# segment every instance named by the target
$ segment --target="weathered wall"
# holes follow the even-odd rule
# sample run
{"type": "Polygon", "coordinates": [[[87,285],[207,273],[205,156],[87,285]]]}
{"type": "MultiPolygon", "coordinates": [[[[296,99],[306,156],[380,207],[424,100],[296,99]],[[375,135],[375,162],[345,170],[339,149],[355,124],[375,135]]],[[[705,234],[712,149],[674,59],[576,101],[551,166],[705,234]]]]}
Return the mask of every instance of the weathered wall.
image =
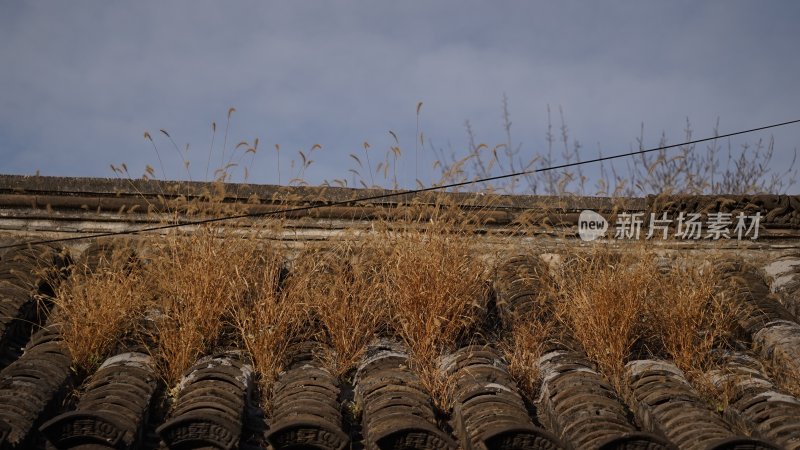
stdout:
{"type": "MultiPolygon", "coordinates": [[[[216,214],[262,214],[266,217],[281,219],[283,227],[267,236],[295,247],[352,236],[351,232],[368,232],[379,218],[391,225],[407,210],[400,205],[429,205],[447,203],[473,213],[480,223],[474,227],[475,237],[493,248],[539,245],[546,247],[569,245],[590,245],[578,240],[577,223],[580,211],[587,209],[598,211],[613,224],[619,213],[660,213],[667,211],[673,218],[680,212],[718,212],[754,214],[760,212],[762,219],[758,240],[652,240],[647,242],[670,249],[702,251],[712,248],[742,252],[790,253],[797,248],[800,231],[800,196],[711,196],[615,199],[591,197],[506,196],[481,193],[428,193],[406,194],[400,191],[363,190],[359,189],[230,184],[225,186],[223,195],[218,184],[193,182],[171,183],[157,181],[0,175],[0,246],[17,243],[25,240],[88,236],[98,233],[117,232],[176,222],[188,223],[195,219],[185,214],[186,205],[216,197],[227,210],[216,214]]],[[[266,221],[263,217],[232,220],[233,225],[249,226],[266,221]]],[[[607,244],[624,246],[634,242],[610,239],[607,244]]],[[[82,248],[88,241],[71,241],[70,246],[82,248]]]]}

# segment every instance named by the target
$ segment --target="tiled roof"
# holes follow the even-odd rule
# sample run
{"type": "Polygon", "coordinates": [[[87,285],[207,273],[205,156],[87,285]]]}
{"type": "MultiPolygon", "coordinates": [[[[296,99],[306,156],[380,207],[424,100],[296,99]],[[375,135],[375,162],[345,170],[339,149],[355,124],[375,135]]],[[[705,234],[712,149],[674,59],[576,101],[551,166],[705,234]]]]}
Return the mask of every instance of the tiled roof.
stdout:
{"type": "MultiPolygon", "coordinates": [[[[251,358],[244,349],[231,348],[199,358],[176,385],[165,385],[152,358],[135,344],[108,357],[90,374],[75,372],[58,323],[51,323],[37,305],[47,305],[57,276],[44,277],[36,270],[44,260],[57,270],[75,261],[97,266],[108,246],[82,243],[39,245],[8,250],[0,255],[0,448],[261,448],[268,445],[275,449],[664,449],[800,449],[800,400],[783,390],[764,365],[775,365],[800,375],[800,256],[794,236],[800,220],[794,197],[764,196],[736,200],[735,205],[723,198],[678,199],[664,204],[662,199],[630,199],[627,204],[642,211],[717,208],[760,210],[768,217],[762,242],[720,244],[725,284],[739,294],[733,298],[749,308],[738,324],[747,334],[735,347],[718,353],[723,369],[706,374],[713,384],[731,394],[726,405],[712,406],[673,360],[631,357],[624,366],[625,390],[615,386],[562,329],[546,345],[535,365],[540,374],[537,398],[527,398],[514,378],[499,343],[489,339],[479,345],[465,345],[440,359],[441,374],[454,380],[452,411],[439,410],[409,363],[409,350],[390,336],[376,337],[347,380],[331,374],[316,355],[314,342],[298,341],[289,349],[289,360],[271,388],[272,406],[264,412],[251,358]],[[156,410],[166,396],[176,399],[167,412],[156,410]]],[[[0,191],[0,244],[130,227],[131,217],[119,214],[123,197],[111,193],[119,184],[65,180],[46,182],[7,177],[0,191]],[[76,203],[116,201],[108,212],[76,203]]],[[[530,198],[500,198],[490,213],[507,219],[494,221],[495,238],[483,229],[480,234],[496,259],[491,298],[498,320],[485,323],[491,337],[520,316],[553,314],[545,300],[537,294],[539,280],[558,261],[564,238],[544,231],[532,238],[501,229],[532,206],[530,198]],[[516,242],[537,238],[548,254],[520,256],[516,242]]],[[[365,220],[362,210],[330,210],[311,222],[296,222],[297,229],[310,230],[306,235],[289,239],[295,248],[331,235],[330,229],[365,220]]],[[[558,212],[568,233],[582,204],[571,198],[558,212]]],[[[663,243],[664,252],[697,252],[708,244],[663,243]]],[[[594,209],[613,215],[608,202],[592,200],[594,209]]],[[[349,195],[344,192],[316,192],[316,197],[349,195]]],[[[462,203],[476,200],[465,194],[462,203]]]]}

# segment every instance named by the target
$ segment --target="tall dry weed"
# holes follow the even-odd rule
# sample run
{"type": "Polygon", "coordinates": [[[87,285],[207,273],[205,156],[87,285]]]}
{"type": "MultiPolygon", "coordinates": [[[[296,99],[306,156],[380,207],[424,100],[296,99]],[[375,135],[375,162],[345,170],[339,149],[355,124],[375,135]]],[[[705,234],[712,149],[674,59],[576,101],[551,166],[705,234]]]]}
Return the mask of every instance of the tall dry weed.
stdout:
{"type": "Polygon", "coordinates": [[[378,243],[374,237],[363,236],[357,240],[345,240],[326,250],[308,249],[300,253],[293,263],[292,270],[286,281],[285,290],[285,301],[304,307],[310,315],[312,323],[319,327],[320,339],[324,345],[323,360],[328,369],[337,376],[342,376],[356,365],[369,344],[385,326],[387,319],[387,309],[384,288],[385,272],[376,259],[375,249],[378,243]]]}
{"type": "Polygon", "coordinates": [[[234,330],[238,311],[260,297],[267,297],[276,289],[277,275],[280,260],[274,249],[262,247],[257,240],[235,235],[218,226],[202,226],[191,233],[173,233],[160,242],[153,242],[153,256],[147,268],[149,287],[156,295],[151,311],[156,311],[154,342],[159,356],[164,365],[163,371],[168,381],[174,383],[187,368],[200,356],[225,343],[225,339],[236,339],[234,330]]]}
{"type": "Polygon", "coordinates": [[[560,289],[556,312],[559,318],[583,347],[587,354],[614,383],[620,387],[625,361],[631,353],[638,339],[646,333],[645,323],[657,268],[650,258],[628,258],[624,261],[604,248],[598,248],[589,255],[576,255],[562,268],[557,278],[560,289]]]}
{"type": "Polygon", "coordinates": [[[145,305],[152,300],[151,293],[142,287],[147,277],[141,266],[130,262],[130,253],[125,247],[118,247],[90,266],[84,262],[73,265],[71,276],[56,288],[54,299],[54,320],[63,324],[62,333],[65,342],[72,356],[73,362],[79,371],[88,371],[100,364],[131,330],[135,329],[145,309],[145,305]]]}
{"type": "Polygon", "coordinates": [[[433,217],[420,228],[411,228],[385,232],[383,236],[385,249],[382,263],[385,267],[385,295],[390,314],[390,326],[410,350],[412,368],[419,374],[422,384],[432,395],[436,406],[447,411],[451,402],[449,394],[450,384],[443,376],[437,362],[440,355],[455,350],[455,346],[473,337],[482,318],[488,291],[485,264],[479,257],[479,249],[472,235],[466,232],[468,222],[455,222],[444,209],[442,215],[433,217]]]}
{"type": "Polygon", "coordinates": [[[234,322],[242,342],[252,359],[262,389],[264,406],[269,407],[269,387],[276,379],[285,362],[292,343],[309,338],[313,330],[307,329],[309,315],[306,307],[303,303],[290,301],[285,294],[285,290],[280,287],[281,261],[273,253],[253,262],[264,266],[256,273],[258,285],[254,287],[252,297],[245,302],[238,304],[235,309],[234,322]]]}
{"type": "Polygon", "coordinates": [[[558,272],[559,296],[557,306],[559,321],[567,326],[589,356],[618,388],[622,388],[624,365],[630,358],[670,358],[691,377],[709,369],[714,360],[713,350],[727,346],[735,326],[736,312],[722,294],[715,291],[719,278],[711,265],[694,263],[687,258],[677,258],[671,262],[671,268],[663,268],[658,262],[659,256],[651,249],[640,247],[617,253],[605,248],[596,248],[588,254],[576,257],[558,272]]]}
{"type": "Polygon", "coordinates": [[[681,258],[679,264],[674,264],[670,271],[659,275],[655,297],[656,301],[652,301],[650,324],[654,333],[658,337],[663,348],[682,370],[692,373],[707,371],[714,362],[713,349],[728,347],[735,330],[739,308],[726,293],[718,290],[720,275],[709,261],[701,262],[681,258]]]}
{"type": "Polygon", "coordinates": [[[538,396],[541,383],[541,375],[539,365],[539,361],[549,340],[556,334],[557,328],[556,323],[552,320],[538,320],[534,317],[529,320],[515,320],[511,326],[508,335],[500,342],[500,346],[507,361],[509,372],[526,398],[531,401],[535,401],[538,396]]]}

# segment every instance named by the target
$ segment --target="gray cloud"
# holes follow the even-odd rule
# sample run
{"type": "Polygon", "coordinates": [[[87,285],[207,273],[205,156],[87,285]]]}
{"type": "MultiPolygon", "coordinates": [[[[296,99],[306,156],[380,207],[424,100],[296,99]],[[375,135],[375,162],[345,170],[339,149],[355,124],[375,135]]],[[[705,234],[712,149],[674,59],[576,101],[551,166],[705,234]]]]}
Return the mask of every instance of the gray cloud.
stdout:
{"type": "MultiPolygon", "coordinates": [[[[680,140],[687,115],[700,135],[709,134],[717,117],[721,117],[721,133],[799,117],[800,92],[793,83],[800,68],[795,48],[800,32],[793,22],[800,14],[796,2],[770,2],[767,6],[746,2],[501,2],[406,2],[376,6],[374,2],[303,3],[182,1],[165,3],[150,1],[120,4],[87,2],[5,3],[0,8],[0,87],[0,155],[3,172],[111,176],[108,164],[126,162],[135,176],[148,164],[157,166],[155,153],[141,135],[147,129],[153,134],[170,178],[183,175],[172,145],[156,133],[165,127],[181,146],[189,142],[194,177],[203,178],[213,120],[222,128],[229,105],[237,108],[230,131],[233,142],[261,137],[261,150],[252,167],[252,182],[277,182],[275,142],[282,147],[282,181],[287,181],[290,154],[318,143],[324,145],[310,174],[313,181],[347,177],[348,153],[360,151],[365,140],[372,144],[374,164],[393,142],[387,130],[397,131],[406,156],[400,179],[412,181],[416,102],[422,101],[421,129],[438,145],[465,148],[464,121],[469,118],[479,138],[491,145],[503,141],[501,100],[504,92],[510,100],[514,136],[529,153],[543,148],[547,105],[563,107],[571,133],[594,155],[599,142],[605,154],[628,150],[644,121],[646,143],[654,146],[663,130],[673,143],[680,140]]],[[[775,131],[777,165],[785,164],[800,141],[800,126],[775,131]]]]}

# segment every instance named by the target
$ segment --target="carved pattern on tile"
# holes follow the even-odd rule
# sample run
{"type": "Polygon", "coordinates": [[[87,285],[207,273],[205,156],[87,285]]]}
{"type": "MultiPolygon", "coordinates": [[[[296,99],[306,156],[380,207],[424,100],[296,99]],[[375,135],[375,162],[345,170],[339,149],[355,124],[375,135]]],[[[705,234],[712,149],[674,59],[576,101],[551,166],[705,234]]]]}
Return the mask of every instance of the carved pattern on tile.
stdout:
{"type": "Polygon", "coordinates": [[[451,437],[438,428],[436,415],[429,394],[424,391],[417,376],[409,367],[408,357],[403,348],[393,343],[382,343],[371,347],[358,369],[356,376],[356,402],[363,405],[362,422],[365,449],[369,450],[405,448],[455,450],[457,446],[451,437]]]}
{"type": "Polygon", "coordinates": [[[737,435],[729,424],[703,400],[676,366],[670,362],[658,360],[637,360],[629,362],[626,366],[626,375],[636,406],[634,410],[638,418],[648,429],[665,435],[681,449],[698,450],[713,448],[760,450],[776,450],[780,448],[766,442],[737,435]]]}
{"type": "Polygon", "coordinates": [[[232,351],[201,358],[184,376],[179,384],[179,391],[177,399],[168,421],[156,429],[168,448],[188,448],[211,447],[229,450],[235,448],[239,443],[245,411],[246,401],[252,388],[252,369],[239,352],[232,351]]]}
{"type": "Polygon", "coordinates": [[[349,447],[350,439],[342,430],[342,419],[341,406],[338,400],[339,392],[336,378],[315,359],[310,351],[303,351],[295,345],[292,352],[295,356],[285,371],[281,373],[273,389],[272,402],[273,406],[267,439],[274,449],[292,449],[306,446],[317,449],[342,450],[349,447]]]}

